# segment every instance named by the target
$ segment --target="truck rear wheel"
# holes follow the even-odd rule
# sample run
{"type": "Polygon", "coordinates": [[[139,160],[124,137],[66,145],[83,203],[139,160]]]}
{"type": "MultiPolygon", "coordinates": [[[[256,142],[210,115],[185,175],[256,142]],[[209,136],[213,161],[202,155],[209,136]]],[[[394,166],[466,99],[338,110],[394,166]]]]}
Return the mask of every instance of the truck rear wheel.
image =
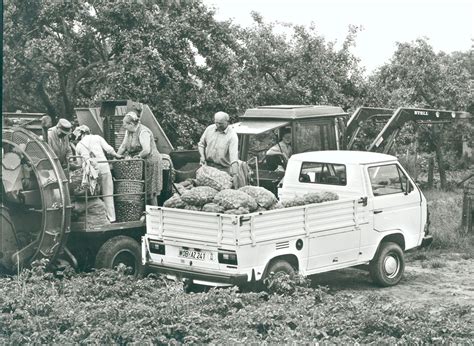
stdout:
{"type": "Polygon", "coordinates": [[[272,263],[269,266],[267,271],[267,275],[273,272],[275,274],[282,272],[289,275],[292,279],[294,278],[296,274],[295,270],[291,264],[284,260],[277,260],[272,263]]]}
{"type": "Polygon", "coordinates": [[[401,279],[403,275],[405,266],[403,252],[401,248],[398,244],[391,242],[385,242],[380,244],[380,246],[374,258],[369,265],[369,269],[370,275],[373,281],[383,287],[395,286],[401,279]]]}
{"type": "Polygon", "coordinates": [[[106,268],[113,269],[122,263],[127,267],[131,269],[131,275],[138,277],[142,276],[144,272],[144,268],[141,262],[141,248],[139,243],[131,237],[125,236],[116,236],[106,241],[100,248],[97,253],[95,261],[95,268],[106,268]]]}
{"type": "Polygon", "coordinates": [[[268,289],[272,284],[271,280],[269,280],[269,277],[272,272],[275,275],[282,273],[287,274],[290,278],[292,281],[296,276],[296,270],[291,264],[284,260],[275,260],[274,262],[270,263],[270,264],[267,269],[262,282],[264,286],[268,289]]]}

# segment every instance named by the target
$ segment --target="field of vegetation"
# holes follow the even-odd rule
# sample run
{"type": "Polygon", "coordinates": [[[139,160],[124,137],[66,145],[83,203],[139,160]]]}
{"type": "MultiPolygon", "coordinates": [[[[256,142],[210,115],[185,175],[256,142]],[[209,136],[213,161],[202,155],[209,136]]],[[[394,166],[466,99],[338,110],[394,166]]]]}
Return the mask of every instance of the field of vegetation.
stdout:
{"type": "Polygon", "coordinates": [[[473,304],[474,300],[474,256],[472,250],[472,237],[460,234],[456,226],[460,220],[460,193],[429,193],[435,249],[409,254],[405,277],[399,285],[389,288],[379,288],[373,285],[366,272],[354,269],[322,274],[292,282],[285,277],[276,278],[269,292],[239,292],[236,288],[212,289],[205,293],[186,293],[182,283],[170,281],[153,274],[145,278],[136,280],[124,274],[124,269],[79,274],[69,271],[61,278],[44,271],[44,263],[37,262],[32,269],[23,271],[19,276],[0,278],[0,344],[43,343],[79,343],[122,344],[135,342],[160,344],[175,343],[214,343],[219,344],[259,342],[276,343],[298,342],[373,343],[468,343],[474,340],[473,304]]]}

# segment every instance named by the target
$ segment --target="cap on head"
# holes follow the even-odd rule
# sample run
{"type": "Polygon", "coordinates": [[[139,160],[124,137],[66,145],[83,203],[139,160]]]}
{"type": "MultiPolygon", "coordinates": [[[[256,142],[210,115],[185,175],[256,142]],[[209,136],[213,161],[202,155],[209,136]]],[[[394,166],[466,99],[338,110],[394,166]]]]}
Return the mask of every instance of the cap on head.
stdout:
{"type": "Polygon", "coordinates": [[[88,133],[90,133],[90,128],[86,125],[81,125],[77,127],[76,128],[73,132],[73,133],[77,140],[81,135],[88,133]]]}
{"type": "Polygon", "coordinates": [[[130,123],[138,124],[140,118],[137,112],[133,111],[130,111],[125,114],[124,119],[125,122],[130,123]]]}
{"type": "Polygon", "coordinates": [[[67,119],[62,118],[58,121],[57,125],[57,129],[61,132],[67,135],[71,133],[72,125],[67,119]]]}

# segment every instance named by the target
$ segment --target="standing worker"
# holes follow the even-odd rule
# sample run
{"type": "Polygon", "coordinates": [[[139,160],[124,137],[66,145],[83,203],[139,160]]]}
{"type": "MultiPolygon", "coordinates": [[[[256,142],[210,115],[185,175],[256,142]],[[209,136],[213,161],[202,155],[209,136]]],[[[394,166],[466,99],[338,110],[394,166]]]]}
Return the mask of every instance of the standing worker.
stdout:
{"type": "Polygon", "coordinates": [[[221,111],[214,114],[214,124],[208,126],[201,137],[198,147],[200,155],[200,164],[217,168],[228,173],[233,177],[238,173],[238,137],[236,133],[229,125],[230,116],[226,113],[221,111]]]}
{"type": "Polygon", "coordinates": [[[107,217],[111,223],[116,221],[115,208],[113,198],[113,180],[109,164],[103,152],[105,152],[117,158],[122,158],[122,156],[117,154],[113,148],[100,135],[92,135],[88,126],[82,125],[73,130],[77,141],[79,141],[76,146],[76,154],[85,160],[92,159],[96,160],[96,167],[99,173],[99,177],[104,202],[106,209],[107,217]]]}
{"type": "Polygon", "coordinates": [[[126,130],[124,139],[120,147],[117,152],[120,155],[126,154],[133,157],[144,159],[146,163],[146,190],[150,197],[151,205],[158,205],[157,197],[160,195],[163,184],[163,169],[161,156],[157,148],[152,131],[147,127],[140,123],[139,117],[137,113],[133,111],[129,111],[123,118],[123,126],[126,130]]]}
{"type": "Polygon", "coordinates": [[[56,126],[49,128],[48,133],[48,143],[52,148],[54,152],[58,158],[60,163],[63,168],[67,166],[68,158],[72,156],[72,150],[70,146],[69,137],[71,133],[72,125],[67,119],[61,118],[58,122],[56,126]]]}

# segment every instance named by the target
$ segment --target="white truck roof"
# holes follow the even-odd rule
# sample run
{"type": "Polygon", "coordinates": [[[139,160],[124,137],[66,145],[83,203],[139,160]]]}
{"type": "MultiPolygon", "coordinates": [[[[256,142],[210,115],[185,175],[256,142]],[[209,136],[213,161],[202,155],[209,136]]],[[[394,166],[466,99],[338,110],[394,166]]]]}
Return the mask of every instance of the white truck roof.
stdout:
{"type": "Polygon", "coordinates": [[[379,153],[361,151],[333,150],[328,151],[318,151],[296,154],[291,156],[291,160],[334,163],[337,164],[365,164],[387,162],[397,160],[395,156],[379,153]]]}

